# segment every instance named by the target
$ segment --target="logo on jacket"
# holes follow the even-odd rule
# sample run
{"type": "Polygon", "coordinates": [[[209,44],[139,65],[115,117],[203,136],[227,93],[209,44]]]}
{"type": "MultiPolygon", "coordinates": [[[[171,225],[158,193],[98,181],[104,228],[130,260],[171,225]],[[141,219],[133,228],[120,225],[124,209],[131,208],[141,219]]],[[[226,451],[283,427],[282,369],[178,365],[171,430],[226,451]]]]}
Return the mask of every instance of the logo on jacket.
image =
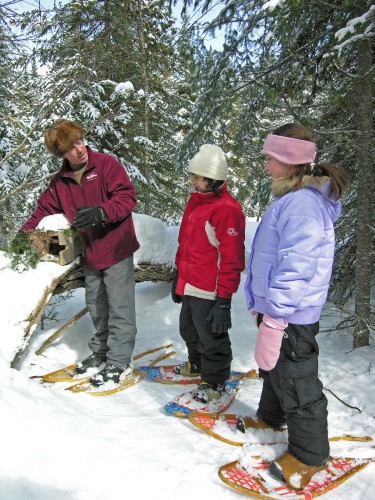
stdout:
{"type": "Polygon", "coordinates": [[[87,181],[89,181],[94,180],[97,176],[97,174],[95,173],[93,173],[87,176],[87,181]]]}
{"type": "Polygon", "coordinates": [[[236,236],[238,235],[238,231],[237,231],[233,228],[228,228],[227,233],[230,236],[236,236]]]}

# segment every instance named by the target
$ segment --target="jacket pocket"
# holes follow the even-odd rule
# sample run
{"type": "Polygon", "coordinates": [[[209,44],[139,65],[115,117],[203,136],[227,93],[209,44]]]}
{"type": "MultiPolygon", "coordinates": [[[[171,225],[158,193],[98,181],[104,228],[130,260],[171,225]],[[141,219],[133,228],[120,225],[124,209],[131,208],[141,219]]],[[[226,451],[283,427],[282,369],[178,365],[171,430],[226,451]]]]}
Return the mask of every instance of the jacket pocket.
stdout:
{"type": "Polygon", "coordinates": [[[272,267],[272,263],[263,263],[259,267],[255,261],[252,267],[252,290],[253,294],[259,297],[266,298],[270,282],[270,278],[272,267]],[[261,270],[261,273],[257,272],[257,268],[261,270]]]}

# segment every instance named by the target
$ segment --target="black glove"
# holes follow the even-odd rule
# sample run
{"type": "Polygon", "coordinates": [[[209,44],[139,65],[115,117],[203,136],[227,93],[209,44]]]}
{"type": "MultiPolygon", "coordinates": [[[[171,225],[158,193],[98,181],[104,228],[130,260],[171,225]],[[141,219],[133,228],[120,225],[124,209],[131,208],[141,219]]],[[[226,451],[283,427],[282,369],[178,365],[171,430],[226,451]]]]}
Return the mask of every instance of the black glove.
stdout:
{"type": "Polygon", "coordinates": [[[176,288],[178,280],[178,272],[176,272],[175,276],[172,283],[171,294],[173,302],[177,304],[181,303],[182,299],[181,296],[176,294],[176,288]]]}
{"type": "Polygon", "coordinates": [[[231,299],[225,299],[217,297],[214,304],[209,313],[207,317],[207,321],[212,321],[212,332],[220,335],[227,332],[232,327],[231,320],[231,299]]]}
{"type": "Polygon", "coordinates": [[[101,225],[103,221],[103,213],[100,207],[80,207],[77,209],[77,213],[74,219],[74,225],[78,228],[82,229],[83,228],[91,227],[101,225]]]}
{"type": "Polygon", "coordinates": [[[13,239],[10,244],[10,251],[13,253],[20,255],[24,253],[29,243],[27,235],[25,232],[20,230],[17,233],[13,239]]]}

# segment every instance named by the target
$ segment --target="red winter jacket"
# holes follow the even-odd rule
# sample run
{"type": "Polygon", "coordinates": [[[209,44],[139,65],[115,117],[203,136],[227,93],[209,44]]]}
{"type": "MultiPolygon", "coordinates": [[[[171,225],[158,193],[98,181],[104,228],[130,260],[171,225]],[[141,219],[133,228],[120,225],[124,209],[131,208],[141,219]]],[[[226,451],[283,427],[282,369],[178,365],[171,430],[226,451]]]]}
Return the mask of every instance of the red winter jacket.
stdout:
{"type": "Polygon", "coordinates": [[[189,295],[214,300],[216,296],[223,298],[231,298],[233,293],[237,291],[240,281],[240,274],[243,270],[245,265],[245,250],[244,246],[245,234],[245,217],[239,204],[228,191],[226,183],[220,188],[223,193],[219,196],[212,192],[206,193],[192,192],[188,201],[181,224],[178,241],[179,245],[175,260],[179,277],[176,289],[177,295],[189,295]]]}
{"type": "Polygon", "coordinates": [[[40,221],[47,216],[63,212],[72,225],[78,207],[87,206],[98,206],[103,208],[107,217],[107,221],[103,227],[93,227],[79,230],[85,249],[85,256],[82,261],[84,265],[98,270],[107,268],[131,256],[139,247],[134,228],[132,217],[132,211],[136,204],[136,191],[123,166],[113,157],[107,154],[95,152],[88,147],[88,165],[82,177],[80,185],[76,180],[73,173],[69,168],[69,164],[64,161],[61,169],[53,178],[47,189],[41,196],[38,201],[37,207],[26,223],[22,226],[21,230],[35,229],[40,221]]]}

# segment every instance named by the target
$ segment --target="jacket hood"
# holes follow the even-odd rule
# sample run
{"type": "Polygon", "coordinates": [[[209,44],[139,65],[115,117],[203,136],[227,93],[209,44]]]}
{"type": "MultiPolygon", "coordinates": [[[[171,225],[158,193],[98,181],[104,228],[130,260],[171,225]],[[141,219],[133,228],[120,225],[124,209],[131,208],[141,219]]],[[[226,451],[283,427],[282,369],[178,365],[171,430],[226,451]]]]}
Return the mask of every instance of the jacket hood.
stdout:
{"type": "MultiPolygon", "coordinates": [[[[203,192],[193,191],[190,194],[191,197],[195,197],[197,199],[204,200],[218,197],[218,193],[217,195],[214,191],[209,191],[202,193],[203,192]]],[[[228,187],[227,185],[224,181],[223,183],[219,188],[219,189],[222,193],[227,192],[228,192],[228,187]]]]}
{"type": "Polygon", "coordinates": [[[303,189],[309,189],[318,193],[326,200],[326,204],[333,222],[337,220],[341,214],[341,203],[339,200],[335,200],[329,197],[330,179],[328,176],[323,176],[315,177],[306,175],[302,177],[302,182],[297,178],[290,178],[284,177],[277,179],[272,182],[272,192],[275,197],[282,197],[288,193],[297,191],[303,189]]]}

